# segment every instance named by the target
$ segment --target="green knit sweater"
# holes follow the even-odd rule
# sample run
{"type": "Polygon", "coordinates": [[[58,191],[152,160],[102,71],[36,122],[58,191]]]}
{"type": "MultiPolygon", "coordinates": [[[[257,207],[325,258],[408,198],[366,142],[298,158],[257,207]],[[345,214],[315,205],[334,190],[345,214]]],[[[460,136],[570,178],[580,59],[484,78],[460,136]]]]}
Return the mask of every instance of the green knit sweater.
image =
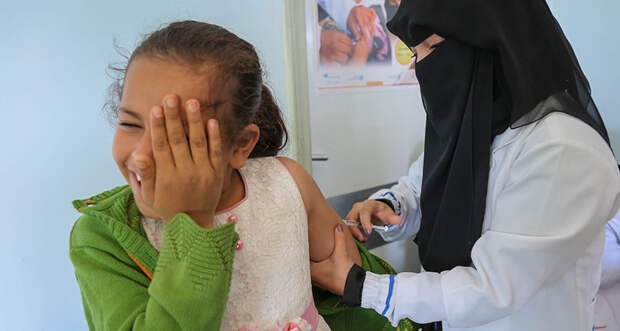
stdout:
{"type": "Polygon", "coordinates": [[[165,236],[159,254],[149,243],[140,225],[140,215],[130,190],[126,187],[118,187],[87,200],[74,201],[74,206],[83,214],[74,225],[70,239],[70,255],[81,291],[86,319],[91,330],[219,330],[229,291],[234,250],[238,238],[232,223],[209,229],[200,228],[187,214],[178,214],[165,227],[165,236]]]}
{"type": "MultiPolygon", "coordinates": [[[[235,231],[233,222],[209,229],[200,228],[187,214],[177,214],[164,228],[164,238],[160,253],[150,244],[141,225],[141,215],[134,202],[131,190],[124,185],[85,200],[77,200],[73,202],[74,207],[83,214],[75,223],[70,238],[70,255],[81,292],[86,320],[91,330],[219,330],[229,293],[233,259],[238,236],[235,231]]],[[[340,297],[315,289],[315,302],[319,311],[333,330],[394,330],[386,319],[370,309],[344,307],[340,297]]],[[[358,245],[364,268],[377,273],[394,273],[388,264],[371,254],[363,246],[358,245]]],[[[416,326],[406,319],[399,324],[400,330],[413,330],[416,326]]]]}

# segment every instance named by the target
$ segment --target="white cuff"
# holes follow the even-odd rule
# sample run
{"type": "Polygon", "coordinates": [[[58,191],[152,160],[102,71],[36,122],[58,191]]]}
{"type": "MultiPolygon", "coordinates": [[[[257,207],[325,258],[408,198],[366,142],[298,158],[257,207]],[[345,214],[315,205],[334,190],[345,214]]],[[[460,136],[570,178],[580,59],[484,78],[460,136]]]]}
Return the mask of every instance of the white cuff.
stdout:
{"type": "Polygon", "coordinates": [[[441,283],[442,276],[437,273],[428,272],[418,273],[401,273],[394,276],[391,294],[390,290],[390,275],[378,275],[367,271],[362,292],[361,307],[370,308],[383,315],[396,327],[401,319],[408,318],[419,323],[428,323],[438,321],[443,321],[447,319],[441,283]]]}
{"type": "MultiPolygon", "coordinates": [[[[379,275],[371,272],[367,272],[364,282],[362,293],[361,307],[366,308],[370,308],[374,310],[378,313],[389,318],[391,316],[394,309],[392,302],[394,287],[395,275],[379,275]],[[390,292],[390,276],[392,276],[392,289],[390,292]]],[[[398,320],[396,324],[392,326],[398,326],[398,320]]]]}

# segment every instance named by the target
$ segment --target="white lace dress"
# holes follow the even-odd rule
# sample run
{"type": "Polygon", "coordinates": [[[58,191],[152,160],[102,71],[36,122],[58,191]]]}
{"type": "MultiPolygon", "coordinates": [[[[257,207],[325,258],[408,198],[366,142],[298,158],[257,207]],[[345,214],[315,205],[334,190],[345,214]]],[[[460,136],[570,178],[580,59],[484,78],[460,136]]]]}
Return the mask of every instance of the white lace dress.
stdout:
{"type": "MultiPolygon", "coordinates": [[[[240,173],[245,185],[245,198],[230,209],[216,213],[215,225],[225,224],[232,215],[237,217],[236,230],[241,237],[234,258],[230,292],[222,323],[221,330],[329,330],[328,326],[317,312],[313,302],[309,266],[309,255],[306,212],[300,193],[291,175],[282,163],[273,157],[249,159],[240,173]]],[[[143,217],[142,224],[150,242],[156,249],[160,249],[164,234],[163,221],[143,217]]]]}

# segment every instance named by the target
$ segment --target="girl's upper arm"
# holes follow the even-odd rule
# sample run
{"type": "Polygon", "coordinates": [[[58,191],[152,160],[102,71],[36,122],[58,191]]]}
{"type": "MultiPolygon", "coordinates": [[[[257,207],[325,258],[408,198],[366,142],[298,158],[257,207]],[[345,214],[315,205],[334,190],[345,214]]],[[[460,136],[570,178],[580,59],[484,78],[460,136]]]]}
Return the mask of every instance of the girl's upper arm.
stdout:
{"type": "MultiPolygon", "coordinates": [[[[334,247],[334,228],[337,224],[342,223],[341,217],[333,210],[324,197],[315,181],[305,169],[298,163],[292,159],[281,157],[276,158],[287,168],[296,183],[304,203],[308,219],[308,226],[310,254],[310,259],[315,262],[321,261],[326,259],[332,254],[334,247]]],[[[353,258],[355,262],[361,265],[361,259],[353,237],[345,225],[344,230],[349,234],[347,238],[347,249],[349,253],[353,258]]]]}

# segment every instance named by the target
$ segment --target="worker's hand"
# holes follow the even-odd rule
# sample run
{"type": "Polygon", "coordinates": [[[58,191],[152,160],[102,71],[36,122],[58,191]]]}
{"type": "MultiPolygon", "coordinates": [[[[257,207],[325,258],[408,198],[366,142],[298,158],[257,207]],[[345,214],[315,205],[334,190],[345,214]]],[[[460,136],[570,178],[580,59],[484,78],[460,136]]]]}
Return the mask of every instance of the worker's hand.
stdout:
{"type": "Polygon", "coordinates": [[[191,98],[183,108],[177,95],[167,95],[163,101],[163,107],[159,105],[152,108],[150,119],[151,123],[151,138],[153,159],[148,155],[135,155],[135,161],[141,180],[139,186],[143,201],[167,223],[176,215],[182,212],[187,214],[202,227],[212,227],[214,214],[221,195],[225,166],[223,159],[219,125],[215,119],[207,120],[206,127],[201,114],[199,101],[191,98]],[[184,128],[181,118],[183,110],[187,115],[188,134],[184,128]]]}
{"type": "MultiPolygon", "coordinates": [[[[402,222],[402,217],[396,215],[392,209],[386,204],[382,202],[370,199],[354,204],[353,207],[346,217],[347,220],[361,222],[363,229],[366,234],[370,234],[372,231],[372,224],[383,225],[389,224],[396,225],[400,225],[402,222]]],[[[360,230],[358,226],[349,226],[352,233],[358,240],[363,242],[368,240],[360,230]]]]}
{"type": "Polygon", "coordinates": [[[311,262],[310,267],[312,283],[321,288],[341,296],[343,295],[347,276],[351,268],[354,264],[353,260],[348,254],[346,242],[346,234],[343,230],[343,224],[338,224],[335,229],[334,234],[334,251],[330,257],[320,262],[311,262]]]}
{"type": "Polygon", "coordinates": [[[359,5],[351,9],[347,19],[347,25],[348,29],[352,32],[356,40],[364,39],[369,46],[372,46],[372,41],[374,37],[374,29],[376,16],[376,12],[371,8],[361,5],[359,5]]]}
{"type": "Polygon", "coordinates": [[[337,63],[346,64],[349,60],[349,58],[353,49],[353,44],[350,38],[344,33],[335,30],[325,29],[325,28],[321,30],[321,35],[320,39],[321,43],[319,52],[321,64],[337,63]]]}

